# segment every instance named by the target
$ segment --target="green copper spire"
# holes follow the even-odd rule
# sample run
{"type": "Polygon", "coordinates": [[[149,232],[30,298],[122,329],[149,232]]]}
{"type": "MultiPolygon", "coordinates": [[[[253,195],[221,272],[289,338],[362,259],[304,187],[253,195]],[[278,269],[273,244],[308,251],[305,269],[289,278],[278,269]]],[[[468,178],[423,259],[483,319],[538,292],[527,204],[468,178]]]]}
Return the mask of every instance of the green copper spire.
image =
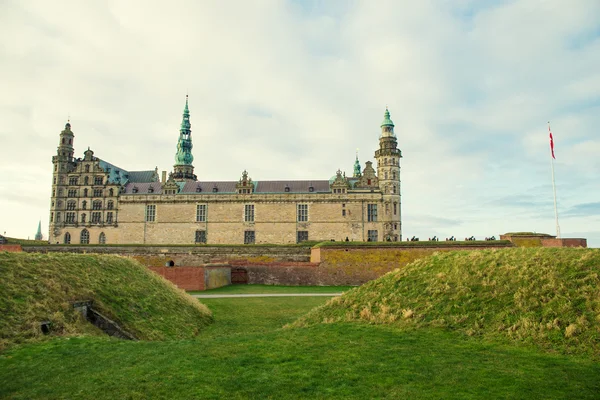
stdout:
{"type": "Polygon", "coordinates": [[[192,165],[193,160],[193,156],[191,152],[193,147],[192,143],[191,132],[190,115],[188,105],[188,97],[186,94],[186,102],[185,106],[181,125],[179,138],[177,146],[177,152],[175,157],[176,165],[192,165]]]}
{"type": "Polygon", "coordinates": [[[384,114],[384,119],[381,125],[381,127],[388,126],[394,127],[394,124],[390,118],[390,114],[388,109],[386,105],[386,110],[384,114]]]}
{"type": "Polygon", "coordinates": [[[41,230],[41,220],[40,220],[38,225],[38,229],[36,234],[35,236],[35,240],[42,240],[43,238],[41,230]]]}
{"type": "Polygon", "coordinates": [[[361,175],[361,166],[358,157],[358,148],[356,152],[356,157],[354,165],[354,170],[353,177],[360,177],[361,175]]]}

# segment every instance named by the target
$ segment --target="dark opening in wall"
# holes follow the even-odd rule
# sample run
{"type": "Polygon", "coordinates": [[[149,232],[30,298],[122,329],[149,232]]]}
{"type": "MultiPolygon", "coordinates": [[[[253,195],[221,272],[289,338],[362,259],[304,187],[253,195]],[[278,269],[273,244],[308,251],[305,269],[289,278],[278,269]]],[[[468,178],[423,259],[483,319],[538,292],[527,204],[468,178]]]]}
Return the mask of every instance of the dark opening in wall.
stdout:
{"type": "Polygon", "coordinates": [[[176,266],[175,265],[175,264],[173,260],[170,260],[166,262],[165,265],[165,266],[170,267],[176,266]]]}

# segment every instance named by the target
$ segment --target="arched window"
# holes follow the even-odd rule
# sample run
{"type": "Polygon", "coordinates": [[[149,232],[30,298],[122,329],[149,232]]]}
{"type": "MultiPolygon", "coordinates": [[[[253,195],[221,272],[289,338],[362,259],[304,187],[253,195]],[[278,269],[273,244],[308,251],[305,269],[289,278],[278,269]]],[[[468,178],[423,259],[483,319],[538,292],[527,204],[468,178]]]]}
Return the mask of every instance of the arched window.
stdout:
{"type": "Polygon", "coordinates": [[[89,183],[89,177],[85,176],[87,177],[84,177],[84,185],[88,185],[89,183]]]}
{"type": "Polygon", "coordinates": [[[85,223],[86,221],[86,214],[84,213],[85,214],[81,214],[81,223],[85,223]]]}
{"type": "Polygon", "coordinates": [[[97,201],[93,201],[92,205],[92,209],[94,210],[98,210],[102,209],[102,201],[100,200],[95,200],[97,201]]]}
{"type": "Polygon", "coordinates": [[[107,208],[108,210],[112,210],[114,207],[114,202],[111,200],[110,199],[107,203],[107,208]]]}
{"type": "Polygon", "coordinates": [[[394,171],[392,171],[392,179],[394,179],[395,181],[396,177],[396,172],[394,171]]]}
{"type": "Polygon", "coordinates": [[[80,238],[80,243],[83,244],[89,244],[89,231],[86,229],[85,229],[81,231],[80,238]]]}
{"type": "Polygon", "coordinates": [[[114,195],[114,191],[111,187],[109,190],[109,196],[112,197],[114,195]]]}
{"type": "Polygon", "coordinates": [[[90,166],[89,165],[85,165],[85,172],[89,172],[90,170],[90,166]]]}
{"type": "Polygon", "coordinates": [[[393,190],[394,195],[396,192],[396,185],[394,185],[392,186],[393,190]]]}
{"type": "Polygon", "coordinates": [[[69,232],[67,232],[66,234],[65,232],[64,239],[64,244],[70,244],[71,240],[71,236],[69,232]]]}
{"type": "Polygon", "coordinates": [[[84,197],[88,197],[88,190],[86,187],[84,190],[84,197]]]}
{"type": "Polygon", "coordinates": [[[104,233],[105,232],[101,232],[99,236],[99,243],[102,244],[106,244],[106,237],[104,233]]]}

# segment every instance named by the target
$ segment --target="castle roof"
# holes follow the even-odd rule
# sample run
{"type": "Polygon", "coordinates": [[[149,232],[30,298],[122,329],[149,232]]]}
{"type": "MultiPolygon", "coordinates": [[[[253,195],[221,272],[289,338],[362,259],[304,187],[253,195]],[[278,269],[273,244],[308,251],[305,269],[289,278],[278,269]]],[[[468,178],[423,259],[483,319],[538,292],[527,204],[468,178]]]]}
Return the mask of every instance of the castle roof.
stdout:
{"type": "MultiPolygon", "coordinates": [[[[254,194],[285,193],[311,193],[310,187],[313,188],[312,193],[330,193],[330,184],[328,180],[277,180],[275,181],[254,181],[254,194]]],[[[205,182],[185,182],[180,189],[181,194],[203,193],[204,194],[233,194],[237,192],[238,181],[207,181],[205,182]]],[[[125,186],[125,194],[133,194],[135,186],[137,190],[135,194],[158,194],[162,193],[161,182],[155,182],[149,183],[145,182],[128,182],[125,186]]]]}
{"type": "Polygon", "coordinates": [[[100,167],[108,173],[108,179],[109,183],[118,184],[122,184],[130,182],[141,183],[158,182],[158,176],[155,170],[141,171],[127,171],[108,162],[100,159],[99,162],[100,167]]]}

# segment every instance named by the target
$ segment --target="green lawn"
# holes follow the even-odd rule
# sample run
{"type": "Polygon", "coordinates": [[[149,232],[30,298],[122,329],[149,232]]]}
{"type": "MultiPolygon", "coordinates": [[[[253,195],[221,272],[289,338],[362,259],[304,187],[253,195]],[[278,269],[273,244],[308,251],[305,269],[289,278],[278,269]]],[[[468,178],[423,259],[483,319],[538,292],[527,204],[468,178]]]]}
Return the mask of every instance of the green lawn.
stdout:
{"type": "Polygon", "coordinates": [[[408,398],[412,399],[451,398],[564,398],[597,399],[600,392],[600,365],[586,358],[545,353],[533,348],[497,344],[438,329],[411,329],[402,331],[392,326],[345,323],[327,324],[295,329],[278,328],[328,299],[320,297],[299,298],[202,299],[214,313],[215,323],[203,331],[197,339],[159,342],[133,342],[94,338],[61,339],[16,348],[0,355],[0,398],[21,399],[151,399],[322,398],[408,398]]]}
{"type": "Polygon", "coordinates": [[[287,286],[267,285],[251,284],[253,285],[241,284],[237,284],[204,291],[193,291],[187,293],[194,294],[266,294],[275,293],[279,294],[284,293],[337,293],[346,291],[355,287],[353,286],[287,286]]]}

